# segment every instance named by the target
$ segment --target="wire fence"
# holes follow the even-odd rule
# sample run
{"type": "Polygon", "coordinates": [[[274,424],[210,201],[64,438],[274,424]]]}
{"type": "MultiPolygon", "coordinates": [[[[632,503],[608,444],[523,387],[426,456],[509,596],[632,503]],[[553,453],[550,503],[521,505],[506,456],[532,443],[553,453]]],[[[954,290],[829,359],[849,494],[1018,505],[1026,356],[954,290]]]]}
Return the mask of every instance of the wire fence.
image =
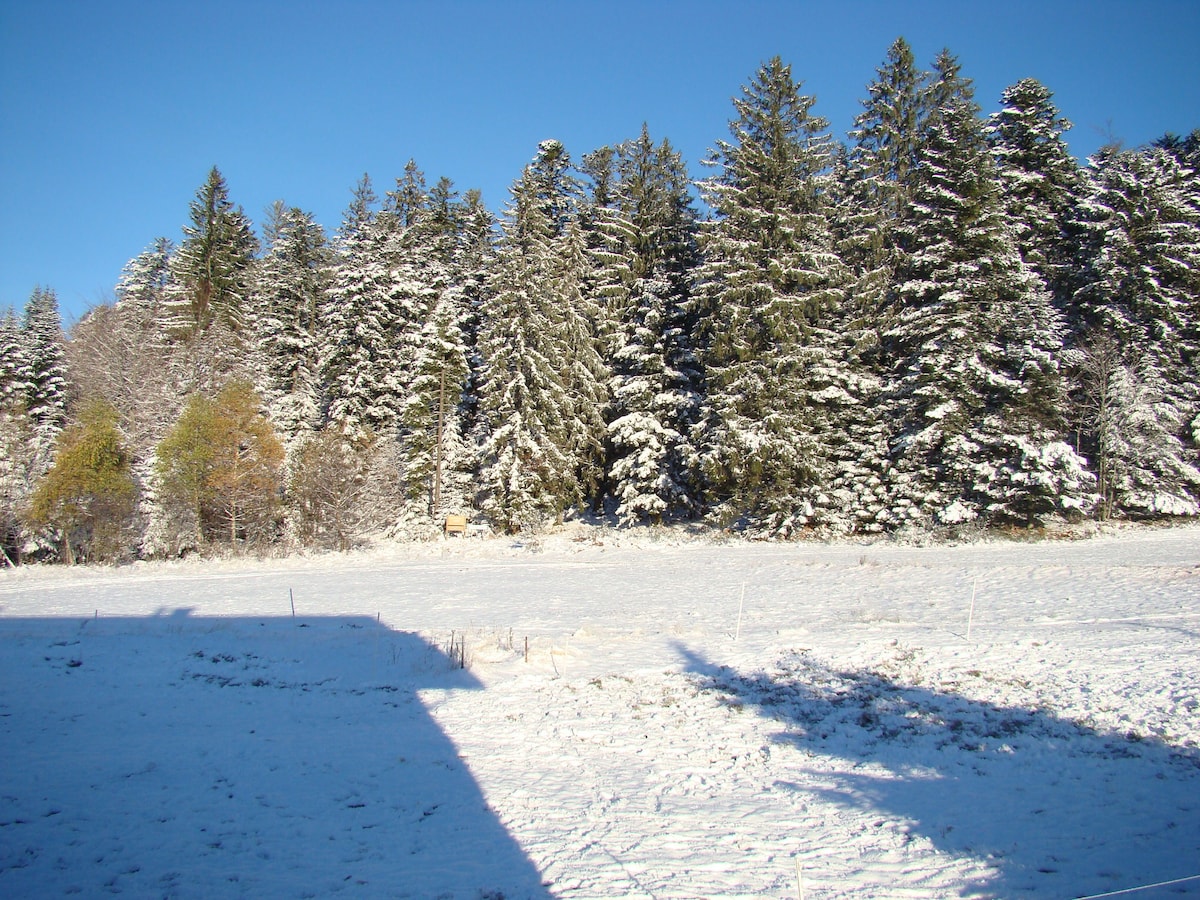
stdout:
{"type": "Polygon", "coordinates": [[[1076,900],[1099,900],[1105,898],[1128,895],[1157,888],[1182,884],[1188,882],[1200,880],[1200,874],[1196,875],[1145,885],[1109,892],[1076,898],[1076,900]]]}

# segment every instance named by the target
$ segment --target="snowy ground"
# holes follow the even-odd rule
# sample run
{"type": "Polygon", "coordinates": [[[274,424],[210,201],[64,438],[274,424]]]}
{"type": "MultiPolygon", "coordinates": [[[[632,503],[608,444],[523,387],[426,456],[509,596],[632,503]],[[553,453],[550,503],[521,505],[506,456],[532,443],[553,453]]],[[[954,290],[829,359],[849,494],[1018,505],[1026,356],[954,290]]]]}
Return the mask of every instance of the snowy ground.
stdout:
{"type": "MultiPolygon", "coordinates": [[[[117,570],[25,569],[0,575],[0,897],[127,894],[142,897],[803,897],[807,898],[1082,897],[1200,875],[1200,528],[1130,531],[1081,541],[918,548],[890,545],[715,545],[581,532],[522,545],[505,539],[448,542],[344,557],[135,566],[117,570]]],[[[1200,878],[1120,897],[1200,897],[1200,878]]]]}

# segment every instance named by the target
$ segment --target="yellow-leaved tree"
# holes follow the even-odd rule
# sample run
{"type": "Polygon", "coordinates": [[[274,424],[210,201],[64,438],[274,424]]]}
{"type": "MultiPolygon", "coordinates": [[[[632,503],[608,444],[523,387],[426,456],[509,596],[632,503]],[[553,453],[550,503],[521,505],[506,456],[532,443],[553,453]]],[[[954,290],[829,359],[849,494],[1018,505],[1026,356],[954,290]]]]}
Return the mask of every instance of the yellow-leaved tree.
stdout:
{"type": "Polygon", "coordinates": [[[155,465],[159,503],[178,507],[183,519],[190,521],[198,547],[211,543],[260,546],[270,542],[278,533],[284,450],[270,421],[262,414],[262,400],[247,381],[236,380],[227,384],[213,399],[197,393],[190,398],[177,422],[157,448],[155,465]]]}
{"type": "Polygon", "coordinates": [[[118,424],[118,414],[110,404],[95,400],[82,410],[78,422],[59,433],[53,465],[31,495],[27,513],[27,523],[34,531],[46,531],[60,545],[65,562],[72,564],[80,559],[110,561],[132,551],[137,490],[130,472],[130,461],[118,424]]]}

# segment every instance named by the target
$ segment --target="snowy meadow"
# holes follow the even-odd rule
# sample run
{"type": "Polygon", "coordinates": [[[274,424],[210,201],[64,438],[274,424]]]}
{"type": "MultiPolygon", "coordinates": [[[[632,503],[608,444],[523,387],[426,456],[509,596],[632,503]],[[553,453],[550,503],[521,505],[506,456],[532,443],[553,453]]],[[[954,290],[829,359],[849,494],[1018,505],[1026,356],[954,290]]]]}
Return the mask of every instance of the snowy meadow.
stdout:
{"type": "Polygon", "coordinates": [[[456,540],[290,560],[157,563],[116,568],[25,568],[0,574],[0,896],[58,896],[572,898],[603,897],[977,898],[1200,897],[1200,681],[1200,527],[1114,531],[1085,539],[914,547],[895,543],[747,544],[580,528],[535,540],[456,540]]]}

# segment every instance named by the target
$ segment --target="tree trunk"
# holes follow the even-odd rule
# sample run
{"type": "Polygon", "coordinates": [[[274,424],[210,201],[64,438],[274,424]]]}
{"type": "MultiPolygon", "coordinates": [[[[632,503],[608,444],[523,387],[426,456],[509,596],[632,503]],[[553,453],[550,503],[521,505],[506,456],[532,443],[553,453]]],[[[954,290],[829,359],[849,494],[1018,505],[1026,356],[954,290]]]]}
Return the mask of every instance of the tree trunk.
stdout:
{"type": "Polygon", "coordinates": [[[445,371],[444,366],[440,374],[440,382],[438,400],[438,414],[436,434],[434,483],[433,488],[433,514],[435,521],[440,512],[441,502],[442,456],[442,448],[444,424],[445,394],[445,371]]]}

